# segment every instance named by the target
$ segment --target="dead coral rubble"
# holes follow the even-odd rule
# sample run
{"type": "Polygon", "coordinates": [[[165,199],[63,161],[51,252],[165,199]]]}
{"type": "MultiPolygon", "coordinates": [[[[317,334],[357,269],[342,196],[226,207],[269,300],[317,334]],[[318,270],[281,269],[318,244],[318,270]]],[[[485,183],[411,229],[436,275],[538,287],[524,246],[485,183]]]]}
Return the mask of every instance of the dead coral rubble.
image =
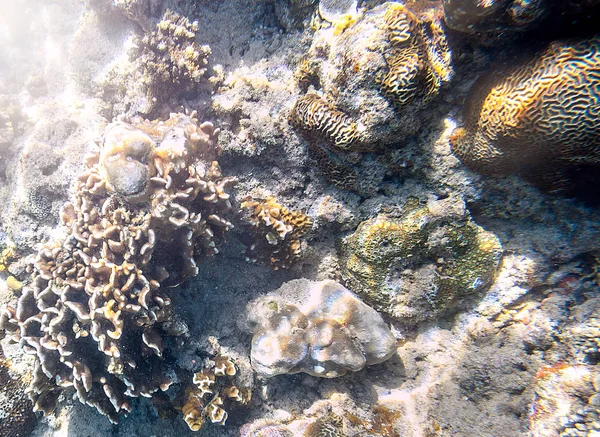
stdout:
{"type": "Polygon", "coordinates": [[[25,352],[36,356],[33,378],[28,390],[35,409],[48,414],[54,410],[58,396],[65,390],[73,388],[81,402],[93,406],[115,423],[120,412],[131,410],[127,397],[151,396],[155,391],[168,389],[172,381],[162,360],[165,336],[184,334],[186,327],[172,314],[169,298],[163,285],[177,283],[198,273],[196,261],[199,257],[216,253],[216,240],[233,225],[223,217],[230,208],[226,187],[234,180],[222,176],[215,158],[217,132],[209,122],[198,126],[194,115],[172,114],[167,121],[150,122],[139,118],[117,121],[107,127],[100,154],[86,156],[87,171],[75,182],[73,202],[65,204],[61,214],[62,226],[67,238],[52,242],[40,250],[31,268],[31,281],[24,289],[16,307],[3,309],[0,322],[10,339],[19,343],[25,352]]]}
{"type": "Polygon", "coordinates": [[[32,408],[32,404],[26,393],[26,377],[18,376],[11,371],[11,361],[5,358],[0,347],[0,437],[26,437],[30,434],[34,427],[36,422],[36,418],[32,408]]]}
{"type": "Polygon", "coordinates": [[[271,264],[276,270],[280,268],[288,268],[301,256],[302,248],[301,237],[307,233],[312,227],[312,219],[306,215],[306,211],[302,210],[291,211],[277,202],[276,198],[271,196],[264,200],[256,200],[249,198],[240,204],[248,213],[246,219],[254,236],[253,240],[247,251],[247,257],[249,261],[255,261],[259,259],[263,259],[271,264]]]}
{"type": "Polygon", "coordinates": [[[452,152],[465,164],[472,169],[483,173],[499,175],[510,173],[519,173],[541,186],[554,191],[569,188],[569,172],[584,167],[598,167],[600,163],[600,38],[595,38],[572,43],[554,42],[542,53],[529,62],[501,75],[496,75],[476,85],[470,95],[465,116],[465,127],[456,129],[451,136],[452,152]]]}

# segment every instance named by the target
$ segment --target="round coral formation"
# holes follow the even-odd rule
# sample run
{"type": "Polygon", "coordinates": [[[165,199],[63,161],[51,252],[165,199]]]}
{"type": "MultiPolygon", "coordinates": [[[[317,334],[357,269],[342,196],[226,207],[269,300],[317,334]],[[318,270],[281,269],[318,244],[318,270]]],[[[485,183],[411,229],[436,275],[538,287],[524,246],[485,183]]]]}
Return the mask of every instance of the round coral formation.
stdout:
{"type": "Polygon", "coordinates": [[[341,244],[341,265],[343,278],[349,286],[377,309],[385,312],[405,323],[413,323],[434,317],[453,309],[454,305],[464,297],[484,289],[493,281],[502,253],[502,247],[497,237],[472,222],[466,213],[463,203],[451,198],[445,200],[430,202],[425,206],[415,199],[410,199],[397,215],[381,215],[361,223],[353,234],[345,238],[341,244]]]}
{"type": "Polygon", "coordinates": [[[65,205],[61,213],[62,225],[66,238],[53,241],[40,250],[31,268],[31,282],[24,288],[16,308],[8,307],[2,313],[0,321],[9,338],[20,344],[25,352],[35,357],[33,376],[28,392],[36,410],[52,413],[58,396],[65,390],[74,389],[79,400],[95,408],[115,423],[121,411],[130,411],[129,397],[150,396],[158,390],[166,390],[173,382],[163,361],[164,337],[183,334],[171,310],[169,297],[164,286],[176,284],[198,273],[196,260],[217,252],[215,240],[233,225],[222,216],[231,208],[225,188],[234,180],[222,176],[217,162],[211,160],[216,154],[216,130],[209,124],[198,125],[194,115],[172,114],[169,120],[152,122],[137,118],[115,122],[107,128],[101,153],[86,156],[87,171],[76,181],[74,200],[65,205]]]}
{"type": "Polygon", "coordinates": [[[451,144],[454,154],[469,167],[482,173],[495,174],[520,173],[544,188],[559,190],[569,186],[569,171],[586,166],[598,167],[600,163],[600,37],[573,43],[552,43],[547,50],[528,63],[515,69],[504,76],[488,78],[486,86],[476,85],[469,98],[465,116],[465,127],[456,129],[451,138],[451,144]]]}

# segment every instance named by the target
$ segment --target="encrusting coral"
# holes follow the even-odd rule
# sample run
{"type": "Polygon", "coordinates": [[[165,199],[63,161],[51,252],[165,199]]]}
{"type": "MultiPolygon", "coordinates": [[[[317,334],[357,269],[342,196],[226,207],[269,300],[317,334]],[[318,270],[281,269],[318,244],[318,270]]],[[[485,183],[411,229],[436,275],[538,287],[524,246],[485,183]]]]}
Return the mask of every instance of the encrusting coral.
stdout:
{"type": "Polygon", "coordinates": [[[497,237],[471,221],[462,201],[455,198],[429,202],[425,205],[413,198],[406,203],[399,213],[379,215],[361,223],[353,234],[343,239],[340,244],[342,276],[348,286],[376,308],[406,323],[413,323],[434,317],[452,308],[455,303],[464,297],[485,289],[493,281],[502,253],[502,246],[497,237]]]}
{"type": "Polygon", "coordinates": [[[302,242],[300,238],[312,228],[312,219],[306,215],[306,211],[302,210],[291,211],[279,203],[275,197],[271,196],[264,200],[248,198],[241,203],[241,207],[248,211],[246,219],[254,236],[254,238],[248,248],[247,257],[248,261],[255,261],[259,259],[263,259],[270,263],[276,270],[280,268],[288,268],[300,257],[302,249],[302,242]]]}
{"type": "Polygon", "coordinates": [[[211,359],[207,365],[193,376],[193,385],[185,389],[181,409],[184,419],[192,431],[199,431],[207,420],[214,424],[225,425],[228,415],[226,410],[227,404],[234,403],[245,406],[250,401],[251,395],[250,389],[238,387],[235,381],[237,370],[236,366],[232,359],[226,354],[220,352],[211,359]]]}
{"type": "Polygon", "coordinates": [[[35,414],[32,410],[32,404],[26,393],[27,378],[22,376],[18,376],[12,372],[10,360],[6,359],[3,354],[1,347],[0,349],[0,437],[26,437],[30,434],[34,427],[36,422],[35,414]]]}
{"type": "Polygon", "coordinates": [[[529,62],[507,73],[489,78],[482,84],[476,84],[470,96],[465,114],[465,127],[456,129],[451,136],[452,152],[467,166],[482,173],[495,174],[520,173],[540,186],[553,190],[569,188],[569,171],[588,166],[597,168],[600,164],[600,37],[572,43],[554,42],[542,53],[529,62]]]}
{"type": "Polygon", "coordinates": [[[306,94],[299,97],[289,115],[289,122],[309,143],[310,149],[327,179],[338,187],[368,194],[373,192],[377,183],[361,183],[363,176],[373,174],[372,167],[362,170],[361,159],[347,156],[353,152],[367,152],[381,150],[416,133],[425,114],[423,110],[452,76],[451,55],[439,17],[433,12],[417,16],[401,4],[388,2],[367,12],[352,25],[342,30],[321,29],[315,35],[311,49],[298,65],[295,77],[301,92],[306,94]]]}
{"type": "Polygon", "coordinates": [[[241,323],[243,329],[253,333],[251,356],[252,366],[260,375],[271,377],[277,375],[304,372],[314,376],[330,378],[341,376],[350,371],[356,372],[368,365],[380,363],[390,358],[397,351],[395,338],[379,314],[356,297],[353,293],[334,281],[311,282],[303,279],[286,283],[284,291],[262,297],[248,304],[245,318],[241,323]],[[293,305],[291,301],[297,302],[300,306],[293,305]],[[284,293],[291,291],[291,296],[284,293]]]}
{"type": "Polygon", "coordinates": [[[2,312],[0,322],[8,337],[19,344],[24,351],[35,356],[33,379],[28,389],[34,408],[48,414],[54,410],[57,398],[65,390],[74,388],[80,402],[93,406],[115,423],[120,412],[131,410],[127,397],[147,396],[169,387],[173,380],[163,362],[164,338],[169,335],[183,335],[187,328],[172,313],[165,285],[174,285],[198,273],[197,258],[217,253],[215,241],[233,225],[223,216],[231,207],[225,188],[234,180],[223,176],[216,161],[218,131],[209,123],[198,124],[193,114],[172,114],[168,120],[152,122],[137,118],[116,121],[107,127],[100,153],[90,154],[85,159],[88,169],[75,183],[73,201],[64,205],[60,220],[67,238],[55,240],[41,248],[31,267],[31,281],[24,288],[16,307],[7,307],[2,312]]]}

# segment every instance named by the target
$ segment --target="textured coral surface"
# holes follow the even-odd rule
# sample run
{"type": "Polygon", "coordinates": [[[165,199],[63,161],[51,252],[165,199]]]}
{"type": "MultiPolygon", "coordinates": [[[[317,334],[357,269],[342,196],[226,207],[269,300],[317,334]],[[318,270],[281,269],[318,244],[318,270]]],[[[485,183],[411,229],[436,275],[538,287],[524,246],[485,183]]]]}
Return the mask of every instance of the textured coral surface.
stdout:
{"type": "Polygon", "coordinates": [[[491,87],[475,85],[465,115],[465,127],[456,129],[451,139],[452,150],[459,159],[474,170],[494,174],[521,172],[543,186],[556,189],[568,183],[566,179],[569,168],[580,166],[599,166],[600,159],[600,38],[568,43],[558,42],[551,44],[548,49],[531,61],[498,78],[491,87]]]}

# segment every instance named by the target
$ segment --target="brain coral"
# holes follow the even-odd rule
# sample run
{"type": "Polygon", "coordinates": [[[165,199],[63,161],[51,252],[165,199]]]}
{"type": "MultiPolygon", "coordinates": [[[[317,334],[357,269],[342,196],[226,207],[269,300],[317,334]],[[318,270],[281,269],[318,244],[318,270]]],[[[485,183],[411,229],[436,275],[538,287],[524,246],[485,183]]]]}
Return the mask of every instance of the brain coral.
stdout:
{"type": "Polygon", "coordinates": [[[281,292],[259,298],[248,305],[245,319],[242,323],[244,329],[253,333],[251,356],[252,366],[260,375],[267,376],[303,372],[316,376],[330,378],[341,376],[350,371],[359,371],[367,365],[380,363],[390,358],[397,351],[395,338],[379,314],[360,300],[351,292],[334,281],[311,282],[304,279],[286,283],[281,292]],[[293,305],[291,301],[298,303],[300,307],[293,305]]]}
{"type": "Polygon", "coordinates": [[[53,411],[58,397],[63,391],[74,389],[80,401],[94,407],[115,423],[120,412],[131,410],[127,397],[150,396],[158,390],[166,390],[172,381],[163,362],[164,336],[184,334],[186,328],[172,313],[165,285],[173,285],[197,273],[196,258],[216,253],[215,240],[232,226],[223,216],[230,208],[226,187],[233,179],[223,177],[215,160],[217,132],[209,122],[198,126],[194,115],[172,114],[167,121],[149,122],[139,118],[115,122],[107,127],[100,153],[86,156],[87,171],[74,183],[74,200],[64,206],[61,217],[66,238],[54,241],[41,248],[31,268],[31,281],[24,288],[16,307],[4,308],[0,322],[10,339],[19,343],[25,352],[35,357],[35,367],[28,391],[36,409],[48,413],[53,411]]]}
{"type": "Polygon", "coordinates": [[[584,166],[598,167],[600,163],[600,37],[573,43],[554,42],[542,53],[529,62],[504,75],[489,78],[489,86],[476,86],[470,96],[465,113],[465,127],[456,129],[451,138],[452,151],[461,161],[474,170],[491,174],[520,173],[543,187],[556,190],[566,187],[569,171],[584,166]]]}
{"type": "Polygon", "coordinates": [[[389,145],[398,143],[417,132],[421,122],[432,111],[424,111],[428,104],[452,77],[451,56],[439,18],[433,14],[416,15],[399,3],[388,2],[367,12],[352,25],[341,31],[337,27],[318,30],[308,53],[299,63],[295,77],[302,93],[291,110],[288,122],[309,142],[310,151],[316,156],[320,168],[331,182],[341,188],[369,192],[371,183],[361,185],[360,180],[363,174],[372,174],[372,168],[362,171],[361,159],[347,156],[352,152],[367,152],[379,150],[389,145]]]}
{"type": "Polygon", "coordinates": [[[403,322],[412,323],[431,318],[452,308],[455,303],[465,296],[486,288],[493,281],[502,253],[502,247],[497,237],[481,228],[470,220],[462,202],[457,199],[450,198],[423,205],[415,199],[409,200],[398,215],[382,214],[361,223],[353,234],[345,238],[340,244],[342,276],[348,285],[377,309],[385,312],[403,322]]]}

